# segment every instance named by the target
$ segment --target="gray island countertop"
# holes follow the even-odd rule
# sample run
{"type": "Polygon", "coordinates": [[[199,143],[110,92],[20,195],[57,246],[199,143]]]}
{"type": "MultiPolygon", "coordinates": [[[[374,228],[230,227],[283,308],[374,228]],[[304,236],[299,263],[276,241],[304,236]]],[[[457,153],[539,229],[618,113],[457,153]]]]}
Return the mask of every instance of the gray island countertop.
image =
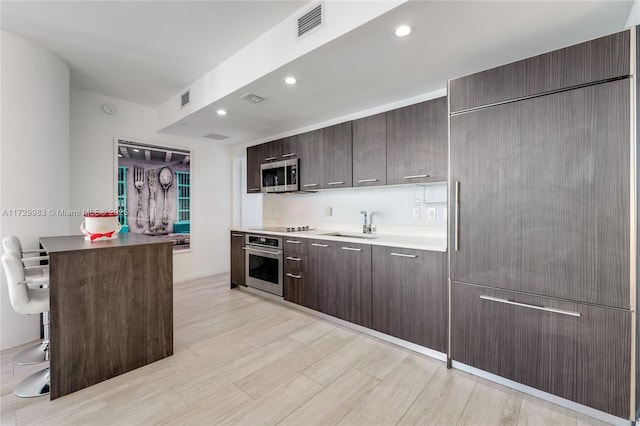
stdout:
{"type": "Polygon", "coordinates": [[[167,240],[141,234],[131,233],[120,233],[117,239],[105,240],[98,239],[94,241],[86,240],[84,235],[57,236],[49,237],[42,237],[39,239],[43,248],[49,253],[85,250],[93,249],[110,248],[154,244],[172,244],[172,242],[167,240]]]}

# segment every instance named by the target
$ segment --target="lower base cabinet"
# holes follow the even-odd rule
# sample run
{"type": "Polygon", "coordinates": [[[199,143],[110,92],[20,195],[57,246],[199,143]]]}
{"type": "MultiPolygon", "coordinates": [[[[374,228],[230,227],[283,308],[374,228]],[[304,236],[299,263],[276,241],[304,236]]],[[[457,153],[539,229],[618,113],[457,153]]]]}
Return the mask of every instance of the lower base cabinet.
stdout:
{"type": "Polygon", "coordinates": [[[582,304],[453,282],[452,287],[452,301],[451,356],[454,360],[622,418],[630,418],[631,312],[582,304]]]}
{"type": "Polygon", "coordinates": [[[230,278],[232,287],[239,285],[246,286],[245,269],[245,253],[243,249],[245,242],[245,234],[243,233],[232,231],[230,234],[231,258],[230,278]]]}
{"type": "Polygon", "coordinates": [[[305,293],[308,289],[305,285],[305,272],[290,270],[285,272],[285,276],[283,277],[284,285],[284,299],[288,301],[299,305],[306,306],[306,300],[305,293]]]}
{"type": "Polygon", "coordinates": [[[373,329],[441,352],[446,352],[447,328],[447,295],[445,279],[446,253],[377,246],[372,246],[372,321],[373,329]]]}

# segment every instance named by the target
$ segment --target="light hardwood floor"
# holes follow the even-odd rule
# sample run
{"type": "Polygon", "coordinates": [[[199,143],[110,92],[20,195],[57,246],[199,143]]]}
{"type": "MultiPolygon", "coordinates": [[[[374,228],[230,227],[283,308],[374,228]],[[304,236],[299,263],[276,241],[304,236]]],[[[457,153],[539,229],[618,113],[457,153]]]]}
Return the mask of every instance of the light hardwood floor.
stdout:
{"type": "Polygon", "coordinates": [[[229,289],[227,275],[175,284],[174,313],[176,355],[54,401],[47,398],[21,399],[13,395],[13,387],[27,374],[43,366],[13,367],[9,360],[18,349],[1,352],[1,425],[115,425],[146,424],[179,425],[217,424],[242,425],[428,425],[480,424],[485,425],[588,425],[603,424],[596,420],[459,371],[447,370],[444,363],[247,293],[229,289]]]}

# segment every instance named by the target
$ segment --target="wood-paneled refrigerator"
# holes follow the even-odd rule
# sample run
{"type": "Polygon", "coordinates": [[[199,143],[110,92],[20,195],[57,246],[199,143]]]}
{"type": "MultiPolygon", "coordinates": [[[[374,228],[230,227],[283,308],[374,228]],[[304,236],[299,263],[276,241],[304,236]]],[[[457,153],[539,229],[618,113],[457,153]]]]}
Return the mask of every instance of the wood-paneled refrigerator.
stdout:
{"type": "Polygon", "coordinates": [[[636,144],[636,28],[458,79],[449,81],[449,195],[450,356],[452,363],[473,367],[625,419],[635,419],[636,393],[636,225],[637,221],[636,144]]]}

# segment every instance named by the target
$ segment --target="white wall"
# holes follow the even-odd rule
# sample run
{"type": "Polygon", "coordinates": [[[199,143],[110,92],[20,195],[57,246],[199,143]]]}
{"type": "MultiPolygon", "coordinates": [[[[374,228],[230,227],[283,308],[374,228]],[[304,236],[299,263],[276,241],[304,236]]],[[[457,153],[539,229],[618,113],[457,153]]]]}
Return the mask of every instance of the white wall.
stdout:
{"type": "MultiPolygon", "coordinates": [[[[162,146],[192,149],[192,197],[191,252],[174,254],[174,281],[177,282],[229,271],[228,233],[231,219],[231,159],[228,148],[215,142],[167,135],[156,132],[156,111],[148,107],[90,92],[73,89],[71,93],[71,144],[70,149],[71,171],[70,179],[71,209],[109,209],[115,207],[115,156],[114,137],[145,142],[162,146]],[[105,114],[102,109],[104,103],[113,104],[118,112],[112,115],[105,114]]],[[[72,218],[72,232],[77,232],[82,218],[72,218]]]]}
{"type": "Polygon", "coordinates": [[[639,0],[635,0],[630,11],[625,27],[626,28],[637,25],[640,25],[640,2],[639,0]]]}
{"type": "MultiPolygon", "coordinates": [[[[0,198],[0,232],[1,236],[16,235],[21,239],[25,248],[36,248],[40,236],[69,234],[69,218],[49,214],[49,209],[67,208],[69,201],[69,101],[70,71],[68,65],[49,51],[21,37],[2,31],[1,36],[1,91],[0,198]],[[11,215],[13,209],[44,209],[47,215],[27,217],[11,215]]],[[[4,272],[2,272],[0,295],[0,350],[16,346],[39,338],[39,319],[37,315],[28,316],[15,313],[10,304],[4,272]]]]}
{"type": "Polygon", "coordinates": [[[263,205],[264,223],[269,226],[276,225],[308,225],[323,229],[349,229],[355,231],[362,231],[363,218],[359,211],[366,210],[379,233],[391,233],[400,232],[404,228],[406,232],[419,233],[446,232],[446,209],[447,187],[445,182],[425,185],[395,186],[368,188],[356,188],[321,191],[309,194],[269,194],[264,196],[263,205]],[[435,220],[429,220],[427,213],[429,208],[435,208],[435,220]],[[413,215],[415,208],[419,211],[420,218],[415,219],[413,215]]]}

